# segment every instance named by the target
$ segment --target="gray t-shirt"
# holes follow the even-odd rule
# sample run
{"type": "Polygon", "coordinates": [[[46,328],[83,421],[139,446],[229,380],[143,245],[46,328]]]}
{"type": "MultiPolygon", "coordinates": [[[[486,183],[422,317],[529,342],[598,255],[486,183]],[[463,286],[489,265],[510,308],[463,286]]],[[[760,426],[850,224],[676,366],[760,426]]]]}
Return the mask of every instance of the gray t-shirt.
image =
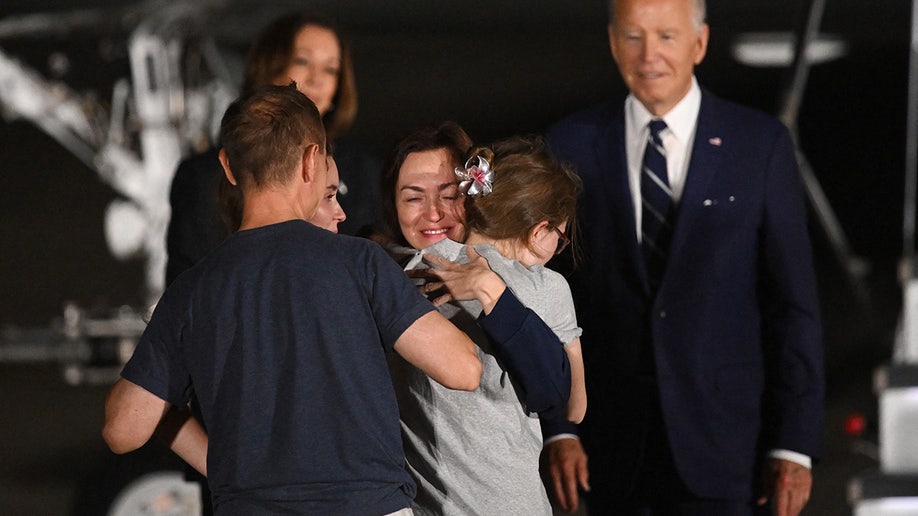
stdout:
{"type": "MultiPolygon", "coordinates": [[[[392,365],[401,414],[403,436],[408,468],[418,484],[418,493],[413,508],[417,514],[455,515],[490,514],[513,515],[551,515],[551,508],[538,472],[538,463],[542,442],[537,416],[527,412],[509,375],[492,352],[488,339],[475,321],[482,309],[477,300],[446,304],[440,310],[475,341],[483,367],[480,387],[471,393],[446,389],[400,359],[392,365]]],[[[577,324],[570,289],[562,275],[541,266],[527,268],[518,262],[505,258],[492,245],[479,245],[475,247],[521,302],[536,312],[559,337],[559,344],[568,344],[582,333],[577,324]]],[[[444,240],[424,250],[458,262],[467,262],[465,246],[450,240],[444,240]]],[[[409,268],[420,266],[420,260],[411,260],[409,268]]]]}

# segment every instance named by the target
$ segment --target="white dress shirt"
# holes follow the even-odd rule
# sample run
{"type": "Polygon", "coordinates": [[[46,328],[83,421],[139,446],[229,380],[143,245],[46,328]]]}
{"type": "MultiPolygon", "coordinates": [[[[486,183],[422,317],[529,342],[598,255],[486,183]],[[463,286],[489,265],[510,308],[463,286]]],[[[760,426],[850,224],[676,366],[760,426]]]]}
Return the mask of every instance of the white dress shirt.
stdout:
{"type": "MultiPolygon", "coordinates": [[[[684,188],[701,102],[701,89],[693,76],[690,90],[682,100],[661,118],[668,127],[660,133],[666,153],[668,181],[673,193],[673,202],[678,206],[684,188]]],[[[648,125],[655,117],[630,93],[625,102],[625,139],[630,189],[635,210],[636,232],[639,243],[641,239],[641,225],[642,219],[640,181],[644,151],[649,137],[648,125]]]]}

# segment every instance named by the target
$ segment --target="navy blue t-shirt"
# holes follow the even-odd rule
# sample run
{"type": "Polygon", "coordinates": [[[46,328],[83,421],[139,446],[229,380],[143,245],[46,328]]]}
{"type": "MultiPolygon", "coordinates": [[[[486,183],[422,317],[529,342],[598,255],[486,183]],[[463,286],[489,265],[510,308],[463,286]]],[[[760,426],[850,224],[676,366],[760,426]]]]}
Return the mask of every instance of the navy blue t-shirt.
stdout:
{"type": "Polygon", "coordinates": [[[404,330],[433,308],[378,245],[363,239],[333,234],[303,221],[291,221],[232,234],[215,251],[176,280],[166,291],[122,376],[174,405],[186,404],[193,389],[197,396],[209,436],[208,475],[217,514],[276,513],[357,515],[384,514],[408,507],[416,488],[404,468],[396,401],[384,357],[404,330]]]}

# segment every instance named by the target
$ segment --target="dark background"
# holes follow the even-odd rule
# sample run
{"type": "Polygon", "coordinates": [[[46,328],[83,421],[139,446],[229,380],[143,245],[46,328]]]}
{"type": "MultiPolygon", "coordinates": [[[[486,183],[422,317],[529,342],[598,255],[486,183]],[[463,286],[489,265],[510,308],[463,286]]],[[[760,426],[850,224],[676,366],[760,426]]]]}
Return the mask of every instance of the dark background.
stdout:
{"type": "MultiPolygon", "coordinates": [[[[517,133],[536,133],[566,113],[624,92],[608,50],[604,1],[531,2],[470,0],[377,2],[368,0],[263,3],[243,0],[214,2],[206,25],[236,65],[255,31],[274,16],[293,8],[317,5],[341,24],[353,50],[361,105],[352,136],[382,156],[407,130],[448,119],[459,121],[475,139],[484,142],[517,133]]],[[[817,471],[811,514],[845,514],[845,482],[874,462],[854,452],[841,430],[845,415],[856,410],[871,414],[876,403],[870,388],[870,371],[889,357],[900,301],[897,268],[901,253],[910,4],[902,1],[828,0],[821,31],[842,36],[848,44],[847,56],[812,68],[799,115],[800,142],[854,252],[868,267],[855,284],[835,255],[816,216],[812,226],[825,323],[829,388],[826,456],[817,471]]],[[[0,125],[0,326],[46,327],[59,313],[68,299],[90,308],[138,304],[141,300],[142,262],[119,262],[109,255],[102,232],[104,208],[117,195],[92,171],[29,122],[11,120],[0,125]]],[[[111,460],[98,437],[104,388],[63,386],[53,366],[0,365],[0,514],[64,514],[76,493],[102,462],[111,460]]],[[[60,79],[79,91],[96,92],[99,99],[110,99],[112,81],[128,73],[122,42],[136,18],[135,4],[110,0],[5,0],[0,8],[0,22],[34,11],[64,12],[76,8],[101,9],[112,16],[104,26],[89,30],[42,30],[39,37],[0,38],[0,47],[48,77],[48,56],[61,51],[71,59],[71,69],[60,79]]],[[[748,31],[795,31],[803,21],[807,2],[788,0],[716,0],[707,2],[711,36],[707,58],[696,72],[701,83],[720,95],[777,114],[788,68],[754,68],[735,62],[729,50],[738,34],[748,31]]]]}

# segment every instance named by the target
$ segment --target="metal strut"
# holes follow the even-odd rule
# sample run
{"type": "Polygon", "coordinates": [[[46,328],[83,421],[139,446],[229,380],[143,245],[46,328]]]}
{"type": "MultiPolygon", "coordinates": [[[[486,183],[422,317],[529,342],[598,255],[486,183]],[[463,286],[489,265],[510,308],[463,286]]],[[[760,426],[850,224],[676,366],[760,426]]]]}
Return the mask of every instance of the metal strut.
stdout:
{"type": "Polygon", "coordinates": [[[907,266],[906,279],[918,277],[918,270],[915,263],[916,203],[916,194],[918,194],[918,0],[913,0],[912,13],[907,108],[905,172],[903,235],[903,263],[907,266]]]}
{"type": "Polygon", "coordinates": [[[797,34],[795,51],[788,82],[780,102],[779,117],[789,129],[795,144],[798,162],[805,190],[811,204],[828,239],[834,255],[841,266],[860,304],[869,307],[869,295],[863,280],[869,269],[867,261],[853,254],[846,236],[817,178],[809,161],[799,145],[797,120],[800,107],[808,80],[810,64],[807,54],[808,50],[818,34],[827,0],[810,0],[807,15],[797,34]]]}

